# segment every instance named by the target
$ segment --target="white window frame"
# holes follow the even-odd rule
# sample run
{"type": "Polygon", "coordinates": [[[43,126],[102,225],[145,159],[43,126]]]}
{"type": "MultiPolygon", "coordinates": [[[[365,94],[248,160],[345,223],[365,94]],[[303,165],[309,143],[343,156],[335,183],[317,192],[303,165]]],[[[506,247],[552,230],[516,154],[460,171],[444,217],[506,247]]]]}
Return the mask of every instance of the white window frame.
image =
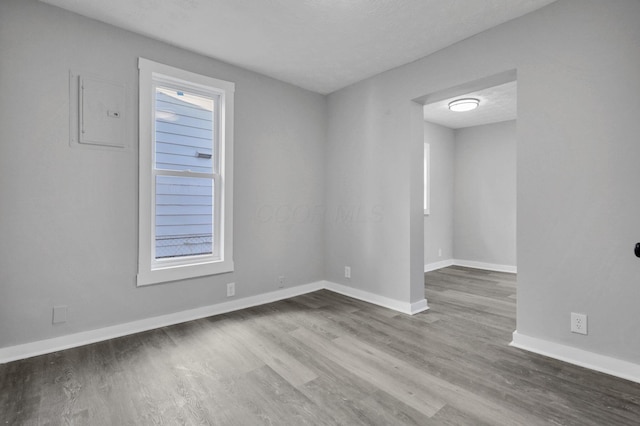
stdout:
{"type": "Polygon", "coordinates": [[[138,65],[139,71],[139,243],[137,285],[141,286],[230,272],[234,271],[232,232],[233,204],[233,120],[235,83],[225,81],[194,73],[139,57],[138,65]],[[183,172],[155,170],[155,89],[156,85],[171,87],[218,98],[217,107],[214,111],[215,132],[214,139],[214,152],[218,154],[213,160],[213,173],[183,172]],[[212,255],[185,256],[181,258],[163,259],[155,259],[155,178],[159,175],[214,178],[214,246],[212,255]]]}

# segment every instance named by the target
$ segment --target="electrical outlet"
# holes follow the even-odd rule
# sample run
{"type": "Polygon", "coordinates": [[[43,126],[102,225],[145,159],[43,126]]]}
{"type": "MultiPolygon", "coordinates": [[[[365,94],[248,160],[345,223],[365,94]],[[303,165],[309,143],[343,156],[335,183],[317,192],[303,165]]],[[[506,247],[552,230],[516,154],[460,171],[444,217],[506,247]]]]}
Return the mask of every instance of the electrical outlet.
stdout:
{"type": "Polygon", "coordinates": [[[441,247],[438,251],[438,256],[441,257],[442,257],[442,251],[441,247]]]}
{"type": "Polygon", "coordinates": [[[230,297],[235,296],[235,283],[228,283],[227,286],[227,297],[230,297]]]}
{"type": "Polygon", "coordinates": [[[278,277],[278,286],[279,288],[283,288],[285,285],[285,276],[282,275],[278,277]]]}
{"type": "Polygon", "coordinates": [[[52,323],[55,324],[65,323],[67,321],[67,317],[68,307],[63,305],[64,306],[54,306],[53,308],[52,319],[52,323]]]}
{"type": "Polygon", "coordinates": [[[345,266],[345,269],[344,274],[345,278],[351,278],[351,268],[349,266],[345,266]]]}
{"type": "Polygon", "coordinates": [[[587,319],[587,315],[583,314],[575,313],[571,312],[571,332],[581,334],[588,335],[587,319]]]}

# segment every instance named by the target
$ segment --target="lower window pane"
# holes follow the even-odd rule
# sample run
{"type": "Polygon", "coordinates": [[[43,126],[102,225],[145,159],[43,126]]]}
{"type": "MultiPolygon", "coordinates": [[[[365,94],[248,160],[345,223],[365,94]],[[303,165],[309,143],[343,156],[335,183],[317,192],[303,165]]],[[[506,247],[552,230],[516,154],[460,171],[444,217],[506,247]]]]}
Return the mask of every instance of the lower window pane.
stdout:
{"type": "Polygon", "coordinates": [[[155,229],[155,259],[162,259],[211,254],[213,253],[213,180],[206,178],[178,177],[167,176],[157,176],[156,180],[155,229]]]}

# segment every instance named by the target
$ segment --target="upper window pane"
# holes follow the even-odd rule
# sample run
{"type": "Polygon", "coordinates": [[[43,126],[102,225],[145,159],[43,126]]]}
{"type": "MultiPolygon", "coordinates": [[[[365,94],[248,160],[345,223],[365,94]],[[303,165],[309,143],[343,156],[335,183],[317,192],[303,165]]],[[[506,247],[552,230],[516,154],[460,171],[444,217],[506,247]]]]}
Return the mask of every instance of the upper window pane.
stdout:
{"type": "Polygon", "coordinates": [[[165,87],[155,87],[155,168],[158,169],[213,173],[213,160],[216,156],[213,151],[214,123],[214,112],[216,99],[165,87]]]}

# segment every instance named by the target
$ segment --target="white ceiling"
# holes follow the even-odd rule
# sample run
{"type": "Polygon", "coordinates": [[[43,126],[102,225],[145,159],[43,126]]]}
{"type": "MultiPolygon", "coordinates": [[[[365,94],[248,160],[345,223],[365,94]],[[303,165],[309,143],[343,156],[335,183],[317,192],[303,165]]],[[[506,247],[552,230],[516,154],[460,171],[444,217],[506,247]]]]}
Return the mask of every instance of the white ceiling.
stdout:
{"type": "Polygon", "coordinates": [[[517,81],[512,81],[507,83],[447,98],[424,106],[424,120],[454,129],[493,123],[517,119],[517,81]],[[461,98],[477,98],[480,102],[479,107],[475,110],[464,112],[454,112],[449,110],[448,106],[449,102],[461,98]]]}
{"type": "Polygon", "coordinates": [[[329,93],[363,79],[423,57],[456,42],[551,3],[556,0],[40,0],[47,3],[215,58],[324,94],[329,93]]]}

